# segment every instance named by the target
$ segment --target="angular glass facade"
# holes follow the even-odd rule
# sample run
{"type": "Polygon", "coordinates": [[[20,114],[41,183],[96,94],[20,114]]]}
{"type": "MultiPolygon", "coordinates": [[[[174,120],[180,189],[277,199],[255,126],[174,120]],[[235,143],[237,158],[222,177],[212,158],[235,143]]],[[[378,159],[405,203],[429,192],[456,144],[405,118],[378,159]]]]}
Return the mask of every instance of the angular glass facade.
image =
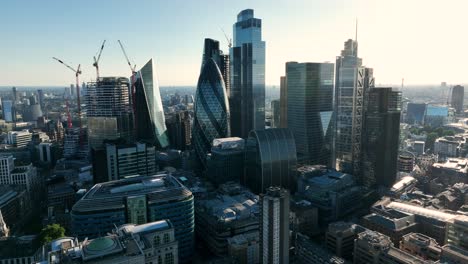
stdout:
{"type": "Polygon", "coordinates": [[[166,148],[169,144],[163,109],[159,87],[153,65],[153,61],[151,58],[141,69],[137,74],[137,78],[135,84],[135,110],[137,139],[154,144],[161,148],[166,148]]]}
{"type": "Polygon", "coordinates": [[[245,158],[246,173],[241,181],[242,184],[248,187],[255,193],[264,193],[269,186],[280,186],[290,190],[295,188],[295,173],[297,160],[296,151],[296,146],[292,132],[288,129],[278,128],[264,130],[255,130],[251,131],[246,142],[245,151],[246,151],[245,158]]]}
{"type": "Polygon", "coordinates": [[[231,84],[230,101],[232,114],[231,123],[233,136],[246,138],[251,130],[265,129],[265,43],[261,37],[261,19],[255,18],[253,9],[246,9],[239,13],[237,20],[233,27],[234,42],[230,52],[231,77],[230,86],[231,84]]]}
{"type": "Polygon", "coordinates": [[[217,138],[224,138],[230,136],[230,128],[229,121],[230,117],[229,106],[225,85],[222,75],[215,61],[210,57],[204,64],[199,77],[195,99],[194,112],[194,119],[192,133],[192,144],[197,155],[203,166],[206,167],[206,154],[210,151],[213,140],[217,138]]]}
{"type": "Polygon", "coordinates": [[[297,153],[299,162],[311,164],[331,165],[332,138],[333,136],[333,87],[334,65],[330,63],[306,63],[286,62],[287,96],[288,102],[287,117],[287,127],[293,132],[296,144],[297,153]]]}

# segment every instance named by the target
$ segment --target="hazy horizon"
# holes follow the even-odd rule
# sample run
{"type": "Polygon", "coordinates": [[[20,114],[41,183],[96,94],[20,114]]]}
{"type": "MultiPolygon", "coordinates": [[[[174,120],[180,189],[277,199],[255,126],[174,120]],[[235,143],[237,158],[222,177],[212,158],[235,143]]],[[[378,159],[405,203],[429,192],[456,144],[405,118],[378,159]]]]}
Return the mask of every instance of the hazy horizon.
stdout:
{"type": "Polygon", "coordinates": [[[95,77],[95,70],[92,65],[93,59],[103,40],[107,40],[100,64],[101,76],[130,76],[130,70],[117,43],[118,39],[122,40],[130,59],[140,67],[151,57],[155,58],[161,86],[185,86],[196,85],[199,74],[204,37],[218,39],[224,52],[228,52],[227,42],[221,28],[232,38],[232,26],[241,10],[252,7],[255,11],[255,16],[262,19],[263,38],[266,42],[266,84],[278,85],[280,76],[284,74],[284,63],[288,61],[309,62],[334,61],[348,38],[355,38],[355,22],[358,18],[359,56],[363,58],[364,65],[374,68],[376,84],[394,83],[398,87],[404,77],[406,85],[430,83],[436,85],[444,81],[450,84],[467,83],[464,62],[468,60],[468,53],[464,52],[468,37],[464,34],[466,22],[463,14],[468,8],[468,2],[460,0],[436,1],[333,0],[329,1],[307,0],[278,1],[274,3],[266,0],[250,1],[246,0],[214,2],[206,0],[194,1],[139,1],[137,5],[124,0],[106,1],[35,1],[19,0],[2,3],[3,14],[0,18],[0,27],[5,38],[0,44],[0,57],[2,57],[0,86],[60,86],[75,82],[73,72],[51,59],[54,55],[74,67],[81,62],[83,73],[79,81],[92,81],[95,77]]]}

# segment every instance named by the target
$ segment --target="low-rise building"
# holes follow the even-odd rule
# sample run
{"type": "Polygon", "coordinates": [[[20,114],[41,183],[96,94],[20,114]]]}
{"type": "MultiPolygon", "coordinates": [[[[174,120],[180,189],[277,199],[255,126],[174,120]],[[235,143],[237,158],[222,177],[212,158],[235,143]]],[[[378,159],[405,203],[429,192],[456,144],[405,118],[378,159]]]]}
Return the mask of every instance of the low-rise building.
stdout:
{"type": "Polygon", "coordinates": [[[424,260],[429,260],[436,261],[440,259],[441,252],[442,250],[438,243],[433,238],[417,233],[410,233],[403,236],[400,244],[399,248],[413,255],[415,255],[424,260]]]}
{"type": "Polygon", "coordinates": [[[442,247],[442,251],[440,261],[440,263],[457,264],[463,264],[468,263],[468,251],[453,245],[447,244],[442,247]]]}
{"type": "Polygon", "coordinates": [[[444,137],[440,137],[435,140],[434,145],[434,150],[433,152],[438,155],[444,157],[458,157],[463,149],[463,148],[466,143],[466,139],[462,136],[448,136],[444,137]]]}
{"type": "Polygon", "coordinates": [[[309,237],[301,234],[297,234],[296,241],[296,248],[295,246],[296,254],[296,263],[307,264],[340,264],[351,263],[344,259],[329,252],[326,248],[319,245],[311,241],[309,237]]]}
{"type": "Polygon", "coordinates": [[[468,216],[464,215],[458,215],[447,222],[446,244],[450,244],[459,247],[465,250],[468,250],[468,216]]]}
{"type": "Polygon", "coordinates": [[[260,260],[260,254],[259,243],[260,245],[259,236],[259,231],[255,232],[247,233],[237,235],[227,239],[228,245],[228,256],[236,261],[240,264],[258,264],[260,260]]]}
{"type": "Polygon", "coordinates": [[[228,239],[237,235],[258,232],[259,226],[259,213],[258,196],[236,183],[230,182],[220,186],[216,192],[210,193],[203,197],[195,200],[196,226],[196,232],[199,238],[205,242],[209,250],[214,254],[218,256],[226,256],[228,252],[228,239]]]}
{"type": "Polygon", "coordinates": [[[170,221],[166,220],[161,221],[153,222],[140,225],[128,224],[118,227],[110,234],[90,240],[86,239],[80,242],[77,238],[71,237],[65,237],[53,241],[42,251],[47,253],[42,256],[40,264],[45,263],[51,264],[68,263],[73,264],[83,263],[106,264],[130,264],[165,263],[178,264],[178,242],[175,238],[174,233],[174,228],[170,221]]]}
{"type": "Polygon", "coordinates": [[[389,237],[374,231],[366,231],[359,234],[355,242],[354,251],[354,263],[379,264],[424,264],[431,263],[418,258],[406,252],[394,247],[389,237]]]}
{"type": "Polygon", "coordinates": [[[337,256],[347,259],[352,259],[354,245],[354,241],[357,237],[359,233],[366,231],[367,229],[359,225],[347,222],[336,222],[329,224],[326,234],[326,243],[327,249],[337,256]]]}
{"type": "Polygon", "coordinates": [[[446,186],[451,186],[457,183],[468,183],[468,158],[449,158],[446,162],[442,163],[433,163],[430,173],[431,178],[438,178],[438,180],[446,186]]]}
{"type": "Polygon", "coordinates": [[[352,175],[339,172],[335,170],[317,166],[305,166],[300,168],[299,167],[298,186],[297,196],[305,200],[309,201],[311,205],[318,208],[319,221],[320,225],[325,226],[329,223],[340,219],[354,212],[361,206],[362,188],[356,184],[352,175]]]}
{"type": "Polygon", "coordinates": [[[32,132],[31,134],[28,130],[24,130],[22,131],[9,131],[7,135],[7,143],[14,146],[15,147],[19,148],[26,147],[31,140],[32,138],[32,132]]]}
{"type": "Polygon", "coordinates": [[[415,216],[411,214],[404,213],[394,210],[387,210],[385,215],[378,214],[374,213],[367,215],[362,218],[362,222],[363,226],[371,230],[373,230],[383,234],[389,237],[393,243],[397,248],[399,244],[402,237],[406,234],[418,231],[418,225],[415,221],[415,216]]]}

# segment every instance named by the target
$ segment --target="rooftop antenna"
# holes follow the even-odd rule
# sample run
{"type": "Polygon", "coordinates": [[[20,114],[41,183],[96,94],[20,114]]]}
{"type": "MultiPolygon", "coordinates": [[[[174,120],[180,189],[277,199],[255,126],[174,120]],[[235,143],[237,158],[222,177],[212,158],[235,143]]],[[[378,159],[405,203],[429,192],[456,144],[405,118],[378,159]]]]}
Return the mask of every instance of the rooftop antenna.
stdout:
{"type": "Polygon", "coordinates": [[[357,42],[358,30],[358,20],[356,17],[355,26],[355,41],[356,45],[355,49],[356,57],[358,56],[358,46],[357,42]]]}

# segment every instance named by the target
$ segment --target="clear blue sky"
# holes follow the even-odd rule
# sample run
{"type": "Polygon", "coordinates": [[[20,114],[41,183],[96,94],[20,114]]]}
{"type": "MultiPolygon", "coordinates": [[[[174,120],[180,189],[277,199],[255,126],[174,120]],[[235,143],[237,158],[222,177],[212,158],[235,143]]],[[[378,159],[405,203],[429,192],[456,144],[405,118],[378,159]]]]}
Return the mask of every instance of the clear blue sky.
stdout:
{"type": "Polygon", "coordinates": [[[284,62],[289,61],[334,61],[335,56],[339,54],[345,40],[354,37],[354,21],[359,17],[359,34],[360,54],[366,65],[373,67],[377,83],[399,83],[403,76],[407,83],[439,83],[443,81],[454,83],[467,81],[467,21],[464,17],[468,4],[463,0],[430,1],[418,0],[405,1],[401,0],[240,0],[236,1],[212,0],[146,0],[142,1],[106,0],[77,0],[73,1],[51,0],[11,0],[2,2],[0,20],[0,85],[66,85],[74,82],[73,73],[50,58],[56,56],[73,65],[83,64],[83,81],[89,81],[96,75],[92,63],[92,57],[97,51],[103,39],[108,40],[100,62],[102,75],[121,75],[128,76],[130,72],[117,43],[117,39],[121,39],[126,47],[127,52],[137,65],[141,66],[152,56],[156,61],[161,85],[195,85],[199,74],[203,39],[208,37],[220,40],[226,52],[227,44],[220,27],[232,36],[232,26],[239,11],[248,8],[253,8],[257,17],[263,19],[263,37],[267,44],[267,84],[278,84],[280,75],[284,74],[284,62]]]}

